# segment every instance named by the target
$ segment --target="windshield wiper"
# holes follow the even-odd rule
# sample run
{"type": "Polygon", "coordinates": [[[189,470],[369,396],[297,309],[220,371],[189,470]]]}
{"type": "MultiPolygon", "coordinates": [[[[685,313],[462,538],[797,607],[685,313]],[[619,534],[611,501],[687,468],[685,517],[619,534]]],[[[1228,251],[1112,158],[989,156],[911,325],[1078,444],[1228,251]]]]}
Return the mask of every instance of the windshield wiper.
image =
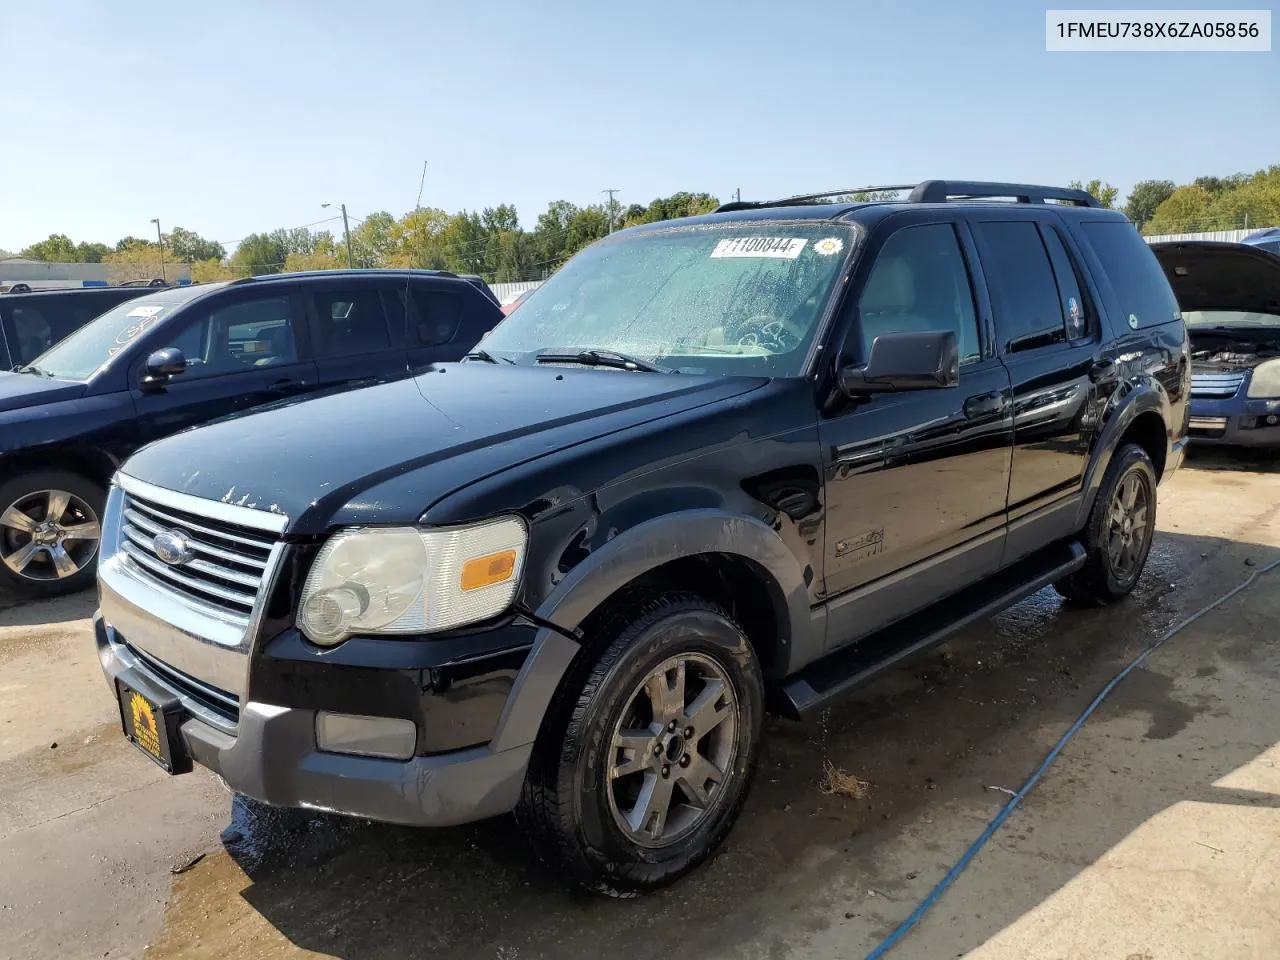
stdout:
{"type": "Polygon", "coordinates": [[[465,355],[463,359],[474,359],[489,363],[498,363],[500,359],[503,362],[514,365],[516,361],[507,357],[497,357],[482,349],[476,349],[465,355]]]}
{"type": "Polygon", "coordinates": [[[548,352],[539,354],[536,359],[538,363],[575,363],[587,366],[595,366],[658,373],[675,373],[676,371],[649,361],[611,350],[604,350],[592,348],[573,352],[548,352]]]}
{"type": "Polygon", "coordinates": [[[54,374],[34,364],[29,364],[16,369],[18,373],[30,373],[47,378],[53,378],[54,374]]]}

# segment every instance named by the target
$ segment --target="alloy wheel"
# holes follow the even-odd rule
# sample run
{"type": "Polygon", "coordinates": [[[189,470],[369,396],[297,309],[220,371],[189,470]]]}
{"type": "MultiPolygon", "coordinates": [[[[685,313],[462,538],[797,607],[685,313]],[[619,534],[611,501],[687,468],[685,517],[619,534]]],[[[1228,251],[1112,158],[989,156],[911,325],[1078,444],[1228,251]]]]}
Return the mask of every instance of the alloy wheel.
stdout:
{"type": "Polygon", "coordinates": [[[97,552],[101,533],[99,518],[93,508],[81,498],[65,490],[42,490],[24,495],[0,512],[0,560],[10,571],[27,580],[54,581],[74,576],[92,561],[97,552]]]}
{"type": "Polygon", "coordinates": [[[1148,514],[1150,507],[1149,491],[1136,471],[1125,476],[1116,489],[1107,518],[1107,555],[1113,573],[1118,580],[1126,582],[1136,577],[1144,558],[1150,535],[1148,528],[1148,514]]]}
{"type": "Polygon", "coordinates": [[[707,655],[692,652],[670,657],[649,673],[632,692],[612,733],[606,779],[609,805],[616,824],[630,840],[644,847],[665,847],[685,837],[714,814],[727,796],[737,750],[740,705],[730,677],[723,667],[707,655]]]}

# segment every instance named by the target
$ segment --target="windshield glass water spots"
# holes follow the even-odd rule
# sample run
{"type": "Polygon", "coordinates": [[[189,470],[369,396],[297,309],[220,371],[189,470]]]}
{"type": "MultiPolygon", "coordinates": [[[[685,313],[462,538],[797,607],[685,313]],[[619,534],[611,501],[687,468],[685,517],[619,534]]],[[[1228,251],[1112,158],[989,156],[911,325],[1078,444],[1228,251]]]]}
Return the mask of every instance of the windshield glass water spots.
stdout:
{"type": "Polygon", "coordinates": [[[485,351],[535,363],[539,353],[570,354],[593,350],[610,351],[681,372],[729,375],[798,376],[835,282],[858,236],[853,226],[826,222],[772,222],[690,227],[620,234],[597,243],[572,259],[483,340],[485,351]]]}
{"type": "Polygon", "coordinates": [[[72,334],[35,359],[32,365],[45,375],[60,379],[85,381],[149,330],[187,302],[221,284],[204,285],[166,289],[125,302],[106,312],[72,334]]]}

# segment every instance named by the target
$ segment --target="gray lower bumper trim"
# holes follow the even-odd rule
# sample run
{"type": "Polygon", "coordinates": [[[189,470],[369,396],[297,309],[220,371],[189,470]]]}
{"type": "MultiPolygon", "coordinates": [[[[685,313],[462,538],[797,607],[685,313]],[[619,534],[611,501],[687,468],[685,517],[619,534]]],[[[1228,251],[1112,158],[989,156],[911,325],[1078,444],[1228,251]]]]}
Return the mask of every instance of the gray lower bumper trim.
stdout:
{"type": "MultiPolygon", "coordinates": [[[[393,823],[424,826],[450,826],[512,812],[519,798],[532,747],[528,744],[498,752],[482,747],[436,756],[416,757],[406,762],[323,753],[315,748],[315,711],[250,702],[241,707],[238,726],[234,736],[192,715],[181,726],[182,737],[194,761],[220,774],[232,789],[270,805],[312,808],[393,823]]],[[[111,629],[99,617],[94,620],[99,655],[105,674],[158,699],[174,699],[173,693],[158,676],[136,660],[121,657],[111,629]]]]}

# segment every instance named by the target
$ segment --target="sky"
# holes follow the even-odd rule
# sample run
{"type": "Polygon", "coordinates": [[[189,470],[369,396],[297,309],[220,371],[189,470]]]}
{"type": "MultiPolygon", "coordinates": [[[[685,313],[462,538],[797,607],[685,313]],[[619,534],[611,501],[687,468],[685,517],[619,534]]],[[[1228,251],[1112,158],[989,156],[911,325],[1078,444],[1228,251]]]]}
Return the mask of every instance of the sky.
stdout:
{"type": "Polygon", "coordinates": [[[1280,53],[1047,53],[1044,6],[1017,1],[855,3],[851,0],[648,0],[644,3],[496,0],[481,3],[291,0],[206,4],[81,0],[40,3],[0,0],[5,41],[0,63],[0,249],[17,250],[54,232],[105,243],[179,225],[232,248],[247,233],[315,223],[334,214],[321,203],[345,203],[353,217],[384,209],[398,216],[415,206],[424,160],[429,161],[421,203],[451,211],[514,203],[526,228],[552,200],[599,203],[609,187],[625,205],[684,190],[761,199],[829,189],[936,178],[995,179],[1057,184],[1100,177],[1126,192],[1136,180],[1251,171],[1280,162],[1280,53]]]}

